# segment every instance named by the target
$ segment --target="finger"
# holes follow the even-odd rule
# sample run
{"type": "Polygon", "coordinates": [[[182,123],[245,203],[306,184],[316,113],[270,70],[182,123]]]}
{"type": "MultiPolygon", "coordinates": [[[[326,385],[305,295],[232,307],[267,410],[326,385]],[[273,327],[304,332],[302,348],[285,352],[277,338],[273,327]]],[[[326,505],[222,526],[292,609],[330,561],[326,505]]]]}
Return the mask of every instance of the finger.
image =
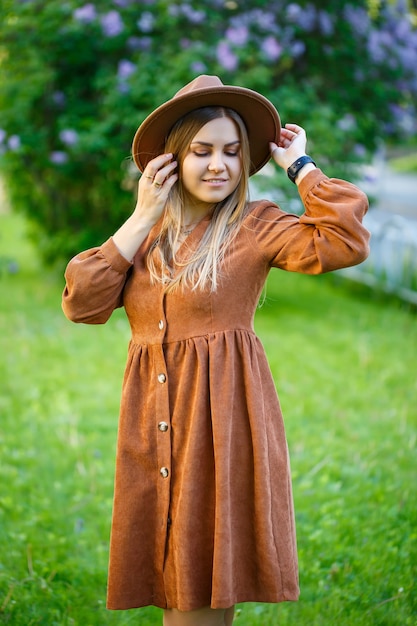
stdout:
{"type": "Polygon", "coordinates": [[[292,123],[288,123],[286,124],[285,125],[285,129],[288,129],[296,133],[297,134],[300,132],[304,132],[304,129],[300,126],[292,123]]]}
{"type": "Polygon", "coordinates": [[[178,175],[179,174],[175,173],[173,174],[167,178],[161,183],[155,180],[152,184],[152,187],[154,187],[156,192],[160,194],[162,193],[166,196],[167,196],[170,190],[173,185],[178,179],[178,175]]]}
{"type": "Polygon", "coordinates": [[[286,131],[282,130],[280,138],[279,145],[282,148],[288,148],[296,137],[296,135],[291,131],[286,131]]]}
{"type": "Polygon", "coordinates": [[[157,172],[168,163],[172,160],[173,156],[171,152],[167,154],[159,155],[150,161],[147,165],[144,171],[144,176],[154,177],[157,172]]]}
{"type": "Polygon", "coordinates": [[[270,148],[271,156],[274,156],[274,153],[277,151],[279,151],[279,147],[276,143],[272,142],[270,142],[269,146],[270,148]]]}
{"type": "Polygon", "coordinates": [[[163,185],[165,180],[171,175],[177,166],[177,163],[178,162],[174,161],[168,165],[167,166],[160,169],[155,175],[153,180],[153,184],[157,187],[159,187],[163,185]]]}
{"type": "Polygon", "coordinates": [[[288,131],[292,134],[292,138],[295,139],[300,139],[306,141],[306,134],[305,129],[295,124],[286,124],[287,130],[288,131]]]}

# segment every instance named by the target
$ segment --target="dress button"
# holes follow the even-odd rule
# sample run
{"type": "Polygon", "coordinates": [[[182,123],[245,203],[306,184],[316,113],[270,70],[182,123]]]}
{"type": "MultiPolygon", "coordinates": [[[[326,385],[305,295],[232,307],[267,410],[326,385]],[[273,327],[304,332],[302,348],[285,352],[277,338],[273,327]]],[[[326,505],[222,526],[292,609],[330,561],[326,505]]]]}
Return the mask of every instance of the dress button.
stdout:
{"type": "Polygon", "coordinates": [[[161,421],[158,425],[158,429],[162,432],[166,432],[168,429],[168,425],[165,421],[161,421]]]}
{"type": "Polygon", "coordinates": [[[160,469],[160,473],[163,478],[167,478],[169,474],[169,472],[168,468],[164,467],[163,467],[161,468],[160,469]]]}
{"type": "Polygon", "coordinates": [[[162,320],[160,320],[158,325],[160,330],[162,330],[164,327],[164,321],[162,320]]]}
{"type": "Polygon", "coordinates": [[[158,375],[158,381],[161,383],[165,383],[166,381],[166,375],[162,373],[158,375]]]}

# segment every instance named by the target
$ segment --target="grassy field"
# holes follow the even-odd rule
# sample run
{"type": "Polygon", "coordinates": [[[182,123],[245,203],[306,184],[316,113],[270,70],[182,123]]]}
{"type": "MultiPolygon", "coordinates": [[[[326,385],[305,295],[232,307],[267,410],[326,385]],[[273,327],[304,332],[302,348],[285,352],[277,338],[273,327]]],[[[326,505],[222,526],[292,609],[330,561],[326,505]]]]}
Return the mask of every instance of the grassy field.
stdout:
{"type": "MultiPolygon", "coordinates": [[[[265,344],[283,406],[292,461],[300,563],[301,597],[299,603],[276,605],[242,604],[235,623],[239,626],[395,626],[417,626],[417,503],[416,492],[417,376],[417,315],[394,301],[387,301],[358,289],[347,289],[332,277],[310,277],[274,272],[257,319],[257,330],[265,344]]],[[[125,612],[107,612],[104,606],[118,404],[129,331],[123,312],[117,312],[105,327],[74,326],[64,318],[59,304],[63,281],[60,275],[42,268],[25,237],[25,225],[20,218],[0,214],[0,386],[0,443],[0,623],[16,626],[95,626],[136,624],[154,626],[161,623],[160,611],[152,608],[125,612]]]]}

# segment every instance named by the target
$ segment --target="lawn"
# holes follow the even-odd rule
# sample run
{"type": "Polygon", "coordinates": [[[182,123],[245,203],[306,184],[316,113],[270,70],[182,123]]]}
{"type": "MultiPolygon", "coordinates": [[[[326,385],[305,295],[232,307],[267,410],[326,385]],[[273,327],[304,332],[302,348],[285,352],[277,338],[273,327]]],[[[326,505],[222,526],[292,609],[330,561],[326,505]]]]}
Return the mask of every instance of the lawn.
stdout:
{"type": "MultiPolygon", "coordinates": [[[[236,621],[237,626],[323,626],[417,626],[417,508],[416,487],[417,381],[417,315],[399,303],[357,288],[346,288],[345,283],[331,276],[309,277],[274,271],[269,282],[264,303],[257,314],[257,330],[266,347],[283,408],[291,456],[299,546],[301,597],[298,603],[275,605],[241,604],[236,621]]],[[[61,313],[60,296],[63,285],[62,273],[43,268],[25,236],[25,222],[7,213],[0,215],[0,384],[1,446],[0,485],[0,623],[16,626],[95,626],[135,624],[156,626],[162,622],[159,609],[121,612],[107,612],[104,606],[118,405],[129,331],[122,311],[116,312],[106,326],[92,327],[71,324],[61,313]]]]}

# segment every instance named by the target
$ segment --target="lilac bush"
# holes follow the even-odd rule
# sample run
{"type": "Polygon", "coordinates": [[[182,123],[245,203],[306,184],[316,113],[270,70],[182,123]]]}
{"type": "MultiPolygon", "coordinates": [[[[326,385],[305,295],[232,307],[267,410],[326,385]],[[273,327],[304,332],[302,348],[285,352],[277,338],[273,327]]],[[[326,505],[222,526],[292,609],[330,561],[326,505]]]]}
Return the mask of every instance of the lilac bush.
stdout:
{"type": "MultiPolygon", "coordinates": [[[[30,215],[46,258],[53,259],[99,242],[110,234],[131,210],[136,176],[130,157],[130,142],[139,123],[154,108],[199,73],[217,73],[225,83],[245,85],[269,96],[279,109],[283,122],[295,121],[309,129],[309,150],[330,175],[351,175],[358,163],[370,157],[380,141],[395,141],[416,132],[417,70],[417,34],[404,0],[372,2],[372,11],[367,0],[308,2],[290,2],[283,0],[104,0],[87,2],[82,0],[3,0],[4,16],[0,21],[0,166],[13,206],[30,215]]],[[[285,176],[276,180],[286,185],[285,176]]]]}

